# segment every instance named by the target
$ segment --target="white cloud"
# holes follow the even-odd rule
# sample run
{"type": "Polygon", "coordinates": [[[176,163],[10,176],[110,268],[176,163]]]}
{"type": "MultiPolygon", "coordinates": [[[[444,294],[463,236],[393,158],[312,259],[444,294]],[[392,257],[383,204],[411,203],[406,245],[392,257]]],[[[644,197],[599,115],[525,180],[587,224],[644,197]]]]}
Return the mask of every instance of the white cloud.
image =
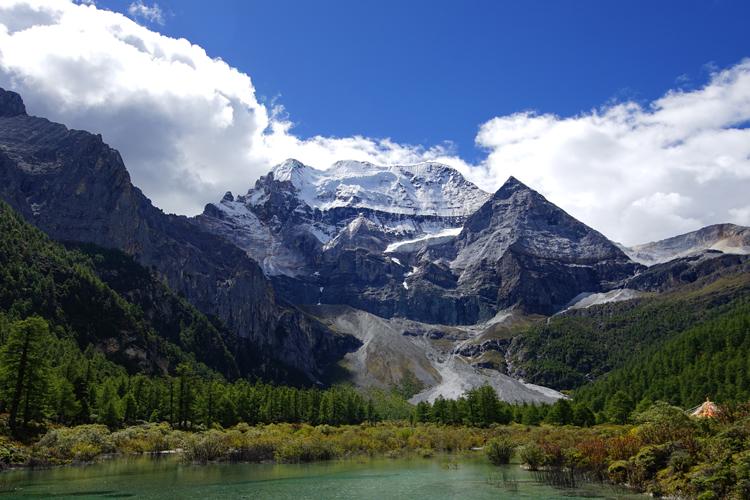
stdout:
{"type": "Polygon", "coordinates": [[[131,3],[128,8],[128,12],[132,18],[139,18],[155,24],[163,25],[165,21],[163,11],[156,2],[150,6],[144,4],[142,0],[138,0],[131,3]]]}
{"type": "Polygon", "coordinates": [[[473,179],[486,188],[495,189],[511,174],[537,189],[578,218],[617,240],[632,243],[662,238],[712,223],[743,220],[737,208],[745,205],[750,191],[750,129],[743,127],[750,119],[750,59],[731,68],[714,74],[703,88],[688,92],[672,91],[646,107],[628,101],[567,118],[528,112],[495,118],[480,126],[477,144],[489,152],[486,160],[473,179]]]}
{"type": "MultiPolygon", "coordinates": [[[[86,5],[50,0],[6,0],[0,8],[0,86],[16,90],[23,95],[29,111],[72,126],[102,133],[106,141],[120,150],[135,183],[164,210],[194,215],[225,191],[243,192],[276,162],[292,156],[321,169],[340,159],[361,159],[383,164],[405,163],[434,159],[451,164],[486,190],[496,190],[509,175],[514,175],[575,216],[614,239],[630,244],[664,237],[716,222],[748,223],[747,194],[750,190],[750,129],[744,127],[750,120],[750,60],[723,71],[714,68],[708,85],[693,91],[672,91],[647,106],[625,101],[568,118],[528,111],[495,118],[479,126],[477,145],[488,152],[485,161],[473,166],[457,157],[450,144],[421,146],[359,136],[298,138],[286,117],[257,100],[251,78],[184,39],[169,38],[138,24],[124,15],[86,5]]],[[[135,2],[136,12],[157,7],[135,2]]]]}
{"type": "Polygon", "coordinates": [[[732,219],[737,224],[750,226],[750,205],[741,207],[735,208],[730,209],[729,212],[732,219]]]}
{"type": "Polygon", "coordinates": [[[447,155],[446,147],[426,148],[404,146],[390,141],[358,137],[340,138],[316,137],[306,141],[291,135],[289,121],[272,117],[266,107],[257,100],[251,78],[184,39],[172,39],[139,25],[124,15],[89,6],[51,0],[16,0],[0,5],[0,85],[20,92],[30,112],[78,128],[102,133],[106,141],[120,151],[135,183],[165,211],[189,214],[199,213],[205,203],[217,200],[224,191],[245,192],[256,178],[287,157],[296,157],[310,164],[324,167],[341,158],[369,159],[385,163],[413,161],[447,155]]]}

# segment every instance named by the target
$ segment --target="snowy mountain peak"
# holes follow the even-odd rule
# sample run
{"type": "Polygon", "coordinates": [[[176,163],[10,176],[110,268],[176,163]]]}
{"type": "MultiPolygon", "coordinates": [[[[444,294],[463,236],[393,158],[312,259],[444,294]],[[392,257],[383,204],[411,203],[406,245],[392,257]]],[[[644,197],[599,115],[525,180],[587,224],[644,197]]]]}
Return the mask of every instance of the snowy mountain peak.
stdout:
{"type": "Polygon", "coordinates": [[[654,242],[628,247],[622,247],[623,251],[633,260],[649,266],[678,258],[696,254],[706,250],[715,250],[731,254],[750,254],[750,228],[727,223],[707,226],[695,231],[654,242]]]}
{"type": "Polygon", "coordinates": [[[295,159],[288,159],[273,168],[271,172],[274,179],[280,182],[285,182],[289,181],[296,186],[302,181],[307,174],[310,174],[312,169],[295,159]]]}
{"type": "Polygon", "coordinates": [[[368,162],[349,160],[336,162],[328,170],[320,170],[307,166],[296,160],[290,159],[272,169],[272,179],[281,182],[290,182],[294,188],[296,197],[310,207],[324,211],[340,207],[360,208],[398,214],[444,216],[466,216],[482,205],[490,196],[449,166],[434,162],[426,162],[410,165],[379,166],[368,162]]]}

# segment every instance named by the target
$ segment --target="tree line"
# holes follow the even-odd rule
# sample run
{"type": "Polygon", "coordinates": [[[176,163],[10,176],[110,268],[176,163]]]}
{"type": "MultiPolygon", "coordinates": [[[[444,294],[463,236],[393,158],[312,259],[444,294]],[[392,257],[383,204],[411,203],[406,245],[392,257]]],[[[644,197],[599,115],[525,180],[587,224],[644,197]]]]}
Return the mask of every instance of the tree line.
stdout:
{"type": "Polygon", "coordinates": [[[506,425],[512,423],[518,423],[526,425],[537,425],[541,424],[590,426],[600,421],[608,421],[607,414],[596,415],[585,405],[578,404],[568,399],[561,399],[553,404],[534,404],[530,403],[512,404],[499,399],[495,390],[489,386],[483,386],[468,391],[462,396],[456,399],[446,399],[440,396],[432,403],[424,401],[416,404],[412,418],[415,423],[433,423],[449,425],[465,425],[485,427],[495,424],[506,425]]]}
{"type": "Polygon", "coordinates": [[[628,361],[623,367],[615,370],[591,384],[583,387],[576,392],[576,399],[597,410],[619,406],[621,416],[632,411],[649,407],[654,401],[662,401],[685,408],[696,406],[707,398],[723,403],[736,403],[750,400],[750,298],[739,298],[722,306],[718,315],[710,320],[696,325],[628,361]]]}
{"type": "Polygon", "coordinates": [[[181,362],[171,376],[128,375],[123,368],[109,361],[97,350],[90,347],[83,353],[71,339],[59,339],[51,332],[47,321],[37,316],[11,322],[0,312],[0,412],[7,412],[9,429],[17,434],[33,423],[48,421],[66,425],[73,425],[96,422],[115,428],[145,421],[166,421],[176,427],[186,429],[208,427],[218,424],[226,427],[241,422],[251,423],[302,422],[313,424],[355,424],[378,419],[373,402],[349,386],[338,386],[325,389],[278,386],[241,379],[230,383],[214,372],[198,369],[195,364],[181,362]]]}

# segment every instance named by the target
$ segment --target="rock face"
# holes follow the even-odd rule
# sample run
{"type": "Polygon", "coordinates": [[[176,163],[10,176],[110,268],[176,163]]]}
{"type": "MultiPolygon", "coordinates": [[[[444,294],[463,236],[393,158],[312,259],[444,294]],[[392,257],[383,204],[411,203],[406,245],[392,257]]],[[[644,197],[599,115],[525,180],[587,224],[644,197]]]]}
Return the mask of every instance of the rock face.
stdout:
{"type": "Polygon", "coordinates": [[[619,281],[634,274],[641,266],[635,264],[618,248],[604,236],[575,219],[512,176],[495,194],[492,198],[467,220],[455,241],[444,249],[436,247],[425,253],[421,261],[429,260],[431,253],[435,257],[446,256],[450,270],[456,277],[456,287],[462,296],[477,296],[476,306],[481,318],[491,315],[500,310],[517,304],[530,313],[553,314],[581,292],[598,292],[610,288],[619,281]]]}
{"type": "Polygon", "coordinates": [[[718,224],[705,227],[696,231],[654,242],[628,247],[623,247],[624,252],[633,260],[649,266],[667,262],[674,259],[697,254],[707,250],[716,250],[724,253],[741,255],[750,254],[750,228],[731,224],[718,224]]]}
{"type": "Polygon", "coordinates": [[[647,291],[664,292],[709,276],[713,279],[729,274],[745,273],[750,272],[750,255],[726,254],[716,250],[706,250],[701,252],[693,253],[687,256],[677,258],[667,262],[653,265],[646,270],[625,281],[623,285],[633,289],[647,291]]]}
{"type": "Polygon", "coordinates": [[[510,341],[493,338],[485,340],[486,329],[493,325],[455,326],[422,323],[402,318],[384,318],[346,306],[323,306],[310,306],[310,310],[335,330],[357,335],[363,346],[355,352],[347,354],[342,363],[353,375],[353,382],[360,386],[386,388],[396,386],[411,374],[419,389],[411,398],[410,402],[433,401],[439,397],[455,399],[468,390],[486,385],[492,386],[504,401],[515,402],[551,403],[564,396],[559,392],[517,380],[504,373],[503,367],[487,362],[489,351],[501,360],[510,341]]]}
{"type": "Polygon", "coordinates": [[[435,163],[426,163],[409,166],[381,167],[367,163],[349,161],[336,163],[329,170],[320,171],[294,160],[287,160],[259,179],[246,195],[234,197],[230,192],[218,203],[208,205],[196,221],[211,231],[232,241],[260,264],[268,276],[306,276],[318,271],[322,262],[337,257],[344,251],[353,251],[361,248],[381,254],[391,242],[432,234],[450,228],[460,227],[466,217],[479,207],[489,196],[449,167],[435,163]]]}
{"type": "Polygon", "coordinates": [[[194,220],[204,228],[233,242],[259,263],[281,296],[295,304],[346,304],[388,317],[410,309],[413,303],[408,302],[406,279],[412,272],[411,268],[386,252],[390,247],[406,241],[426,241],[447,233],[455,236],[470,213],[479,207],[490,197],[449,167],[434,162],[408,166],[382,167],[360,162],[339,162],[326,171],[319,171],[294,160],[287,160],[259,179],[246,195],[234,197],[230,192],[218,203],[207,205],[203,213],[194,220]]]}
{"type": "Polygon", "coordinates": [[[163,214],[131,182],[119,153],[105,144],[100,136],[73,130],[41,118],[26,116],[20,96],[0,89],[0,196],[31,222],[58,240],[87,242],[121,250],[135,257],[140,263],[157,271],[171,287],[202,311],[219,317],[237,338],[240,352],[234,353],[244,373],[264,373],[288,379],[317,380],[325,366],[359,344],[351,337],[331,334],[323,325],[294,308],[277,301],[271,285],[258,265],[236,246],[215,235],[203,230],[186,217],[163,214]]]}
{"type": "Polygon", "coordinates": [[[581,292],[602,292],[642,267],[630,261],[624,253],[602,235],[579,222],[512,177],[493,197],[481,191],[450,167],[432,163],[388,168],[342,161],[323,173],[290,159],[259,180],[247,194],[236,198],[229,193],[220,203],[208,205],[196,222],[210,231],[225,237],[259,261],[281,295],[296,304],[344,304],[388,318],[398,316],[425,322],[448,324],[473,324],[493,317],[498,311],[517,304],[529,313],[553,314],[581,292]]]}

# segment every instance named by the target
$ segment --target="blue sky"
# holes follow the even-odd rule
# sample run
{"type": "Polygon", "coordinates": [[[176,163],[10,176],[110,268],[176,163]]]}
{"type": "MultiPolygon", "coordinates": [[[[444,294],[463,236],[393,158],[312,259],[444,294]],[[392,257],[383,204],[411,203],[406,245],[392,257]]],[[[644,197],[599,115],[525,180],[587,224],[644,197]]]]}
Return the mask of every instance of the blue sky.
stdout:
{"type": "Polygon", "coordinates": [[[274,166],[290,156],[321,170],[340,160],[368,161],[378,165],[409,164],[427,160],[447,163],[488,193],[496,190],[512,174],[578,219],[626,245],[662,238],[724,221],[750,226],[750,46],[748,1],[454,1],[285,1],[95,0],[4,0],[0,5],[0,86],[21,92],[30,113],[99,134],[122,155],[134,183],[163,210],[193,216],[228,190],[243,193],[274,166]]]}
{"type": "MultiPolygon", "coordinates": [[[[711,68],[727,68],[750,54],[750,2],[744,1],[491,1],[333,1],[233,1],[163,0],[157,3],[164,13],[164,25],[150,25],[169,36],[184,37],[252,76],[259,98],[278,98],[296,124],[295,133],[303,137],[315,135],[387,137],[410,144],[434,144],[446,140],[455,142],[461,156],[473,162],[483,154],[473,146],[477,127],[492,117],[529,109],[566,116],[589,110],[612,100],[635,100],[647,103],[675,87],[690,88],[706,82],[711,68]]],[[[100,1],[96,4],[125,12],[130,2],[100,1]]]]}

